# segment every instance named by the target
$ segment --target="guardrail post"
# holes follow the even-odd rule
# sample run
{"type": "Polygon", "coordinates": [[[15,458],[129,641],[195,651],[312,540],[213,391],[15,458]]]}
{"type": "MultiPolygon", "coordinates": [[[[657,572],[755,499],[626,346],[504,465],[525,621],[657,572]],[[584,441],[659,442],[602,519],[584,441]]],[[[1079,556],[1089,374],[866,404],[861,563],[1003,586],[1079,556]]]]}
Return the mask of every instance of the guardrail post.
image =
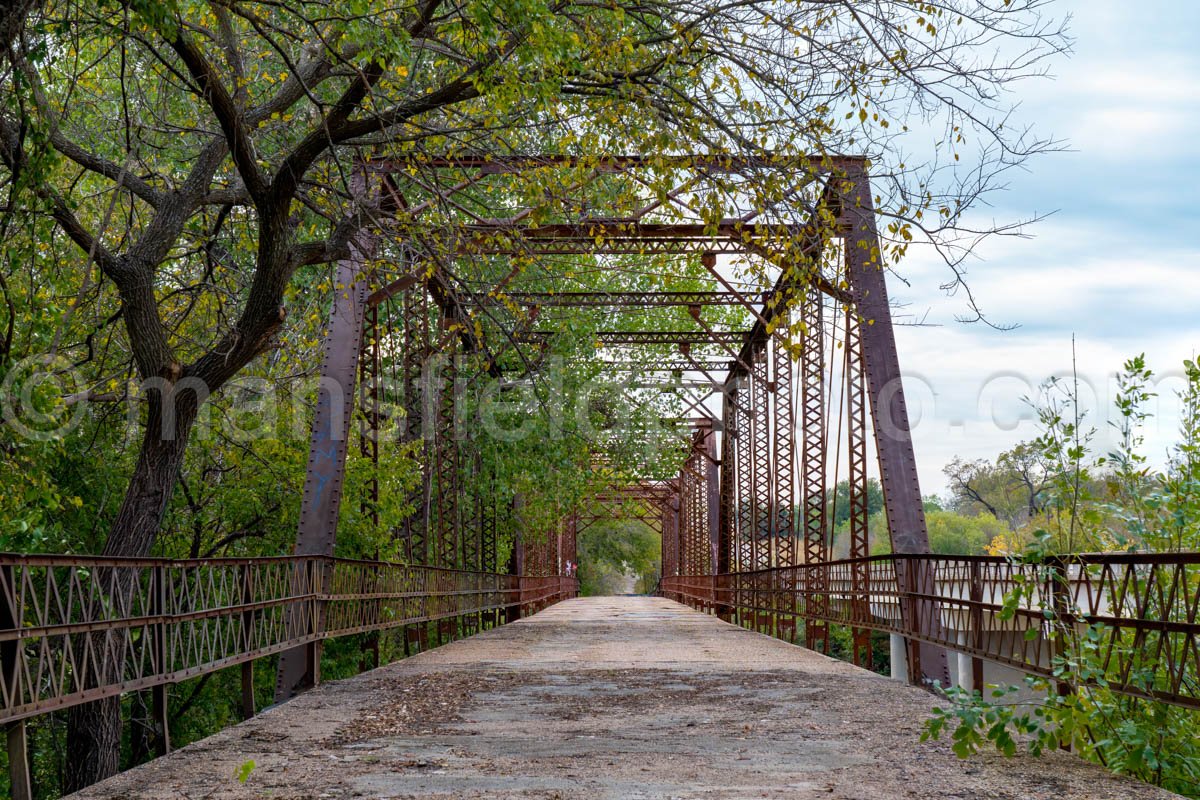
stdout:
{"type": "MultiPolygon", "coordinates": [[[[151,573],[151,591],[152,613],[161,619],[155,624],[153,641],[154,651],[154,661],[160,674],[169,672],[167,661],[168,649],[166,616],[168,612],[166,567],[161,564],[154,566],[151,573]]],[[[152,687],[152,704],[157,736],[155,746],[157,755],[161,757],[170,752],[169,713],[169,685],[163,681],[152,687]]]]}
{"type": "MultiPolygon", "coordinates": [[[[1063,658],[1068,648],[1066,633],[1066,621],[1070,615],[1069,578],[1066,565],[1061,557],[1055,556],[1049,560],[1047,577],[1049,597],[1053,614],[1051,638],[1051,669],[1055,668],[1053,661],[1063,658]]],[[[1073,688],[1067,681],[1056,680],[1056,689],[1059,696],[1064,697],[1072,694],[1073,688]]]]}
{"type": "MultiPolygon", "coordinates": [[[[256,710],[254,691],[254,661],[250,659],[241,663],[241,714],[243,721],[255,716],[256,710]]],[[[256,649],[255,611],[243,611],[242,620],[243,646],[247,652],[256,649]]],[[[254,594],[253,575],[253,565],[244,563],[242,570],[241,602],[245,605],[253,603],[254,594]]]]}
{"type": "MultiPolygon", "coordinates": [[[[897,574],[897,582],[900,595],[900,608],[901,626],[905,634],[918,633],[918,607],[915,595],[918,590],[917,571],[914,561],[900,557],[894,557],[894,563],[897,574]]],[[[904,635],[904,649],[907,655],[907,668],[905,672],[909,682],[914,685],[922,685],[923,681],[920,646],[919,640],[904,635]]]]}
{"type": "Polygon", "coordinates": [[[980,562],[973,559],[970,563],[970,579],[969,598],[972,604],[969,619],[971,631],[968,639],[975,653],[971,658],[972,684],[973,689],[982,692],[984,688],[983,660],[976,654],[983,651],[984,647],[983,614],[982,608],[983,594],[983,585],[980,562]]]}
{"type": "MultiPolygon", "coordinates": [[[[26,721],[22,719],[8,725],[6,732],[10,789],[13,800],[33,800],[32,788],[28,757],[26,721]]],[[[0,643],[0,669],[3,675],[4,697],[5,705],[9,706],[19,702],[17,687],[20,676],[19,664],[20,656],[20,639],[12,639],[0,643]]],[[[4,594],[0,602],[0,630],[14,631],[20,628],[20,615],[16,600],[17,592],[13,582],[14,571],[12,566],[0,567],[0,580],[4,594]]]]}

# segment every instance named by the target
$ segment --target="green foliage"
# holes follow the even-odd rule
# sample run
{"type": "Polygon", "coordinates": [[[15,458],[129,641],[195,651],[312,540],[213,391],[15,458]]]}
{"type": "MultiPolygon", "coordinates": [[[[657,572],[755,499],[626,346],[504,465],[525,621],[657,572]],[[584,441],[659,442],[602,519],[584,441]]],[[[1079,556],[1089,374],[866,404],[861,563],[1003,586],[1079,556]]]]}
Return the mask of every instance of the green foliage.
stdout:
{"type": "Polygon", "coordinates": [[[641,521],[614,520],[594,524],[580,535],[578,541],[580,590],[583,596],[608,595],[626,592],[631,582],[635,593],[648,593],[656,588],[661,569],[661,538],[641,521]]]}
{"type": "Polygon", "coordinates": [[[243,784],[247,782],[251,774],[256,767],[256,762],[251,758],[239,766],[235,772],[234,778],[239,782],[243,784]]]}
{"type": "Polygon", "coordinates": [[[1022,442],[999,455],[994,463],[983,459],[968,461],[956,458],[944,468],[950,491],[949,509],[968,515],[987,513],[1005,522],[1014,530],[1026,523],[1043,509],[1046,499],[1049,466],[1045,459],[1044,449],[1036,443],[1022,442]]]}
{"type": "Polygon", "coordinates": [[[1003,534],[1008,527],[987,512],[971,517],[951,511],[933,510],[926,513],[926,518],[931,552],[942,554],[983,555],[989,543],[997,536],[1003,534]]]}
{"type": "MultiPolygon", "coordinates": [[[[1015,686],[990,687],[988,693],[952,688],[944,692],[951,705],[936,708],[922,735],[923,740],[951,733],[954,751],[963,759],[989,746],[1007,756],[1015,753],[1022,742],[1032,754],[1065,745],[1115,771],[1191,797],[1200,797],[1200,744],[1197,711],[1114,691],[1110,685],[1118,679],[1147,695],[1164,688],[1164,658],[1185,670],[1184,686],[1200,679],[1188,653],[1160,650],[1130,632],[1115,632],[1096,622],[1082,628],[1061,620],[1039,587],[1065,578],[1041,565],[1075,546],[1101,544],[1129,549],[1175,552],[1200,548],[1196,442],[1200,434],[1197,400],[1200,396],[1200,371],[1193,362],[1185,362],[1186,385],[1180,394],[1183,410],[1180,436],[1165,470],[1154,472],[1140,449],[1153,377],[1142,356],[1128,360],[1118,378],[1116,448],[1104,457],[1095,456],[1090,447],[1094,432],[1084,427],[1073,384],[1055,381],[1047,386],[1038,410],[1044,433],[1034,442],[1048,466],[1047,511],[1039,518],[1047,527],[1034,531],[1029,544],[1012,559],[1035,568],[1005,596],[999,618],[1012,620],[1018,608],[1039,608],[1058,647],[1051,664],[1052,677],[1026,677],[1023,693],[1015,686]],[[1125,665],[1126,672],[1116,675],[1117,664],[1125,665]]],[[[1165,597],[1151,597],[1145,613],[1169,621],[1184,621],[1188,611],[1165,597]]],[[[1026,637],[1041,635],[1033,628],[1026,637]]]]}

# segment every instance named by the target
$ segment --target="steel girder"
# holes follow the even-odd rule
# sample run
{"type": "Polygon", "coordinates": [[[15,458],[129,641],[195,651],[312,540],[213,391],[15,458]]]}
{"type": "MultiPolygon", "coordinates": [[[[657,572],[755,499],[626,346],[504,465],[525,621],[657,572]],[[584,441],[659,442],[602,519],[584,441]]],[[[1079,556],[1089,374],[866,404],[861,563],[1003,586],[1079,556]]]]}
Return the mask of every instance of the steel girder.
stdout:
{"type": "MultiPolygon", "coordinates": [[[[314,416],[294,554],[305,556],[332,556],[342,495],[347,447],[355,401],[359,358],[363,340],[367,285],[361,270],[374,252],[375,240],[365,232],[361,232],[351,240],[348,257],[338,262],[335,286],[334,305],[323,344],[322,381],[314,416]]],[[[276,700],[282,702],[320,681],[320,642],[313,643],[282,652],[280,656],[276,684],[276,700]]],[[[354,186],[362,192],[362,178],[355,175],[354,186]]],[[[329,575],[323,573],[322,580],[327,583],[329,575]]]]}
{"type": "Polygon", "coordinates": [[[753,448],[751,425],[748,378],[741,378],[744,387],[733,390],[731,395],[734,412],[734,418],[731,431],[735,457],[736,528],[733,570],[737,572],[754,570],[753,538],[755,533],[754,495],[753,448]]]}
{"type": "Polygon", "coordinates": [[[794,516],[796,471],[795,466],[795,418],[792,398],[793,384],[793,357],[786,347],[777,338],[770,341],[773,377],[771,391],[773,412],[774,482],[774,514],[773,536],[776,547],[775,566],[790,566],[796,563],[798,550],[794,516]]]}
{"type": "MultiPolygon", "coordinates": [[[[611,292],[570,291],[566,292],[506,292],[501,298],[525,306],[587,308],[631,308],[717,306],[737,306],[743,304],[739,296],[729,292],[705,291],[611,292]]],[[[502,301],[498,299],[489,301],[497,304],[502,301]]]]}
{"type": "MultiPolygon", "coordinates": [[[[848,178],[842,206],[846,221],[844,240],[848,277],[856,310],[863,322],[860,328],[863,362],[892,549],[899,554],[928,554],[929,543],[897,353],[877,230],[872,192],[865,169],[857,169],[848,178]]],[[[934,645],[910,642],[910,675],[946,685],[950,682],[946,651],[934,645]]],[[[925,607],[927,600],[901,604],[907,625],[920,634],[935,638],[940,632],[940,617],[925,607]],[[918,622],[924,619],[938,630],[919,631],[918,622]]],[[[932,576],[917,568],[904,576],[910,590],[918,595],[932,589],[932,576]]]]}
{"type": "MultiPolygon", "coordinates": [[[[820,294],[809,289],[802,305],[801,380],[801,402],[803,437],[802,474],[805,563],[822,563],[828,560],[826,511],[827,505],[826,483],[827,451],[823,302],[820,294]]],[[[809,621],[805,626],[806,646],[829,652],[828,625],[809,621]]],[[[809,602],[817,605],[816,612],[823,612],[824,586],[814,586],[809,602]]]]}
{"type": "MultiPolygon", "coordinates": [[[[865,403],[853,400],[864,395],[870,404],[890,532],[896,553],[922,553],[928,546],[884,283],[869,185],[862,160],[849,159],[833,165],[846,173],[826,183],[821,204],[836,211],[844,244],[849,290],[830,285],[813,270],[823,242],[815,217],[803,226],[757,226],[742,219],[705,227],[603,218],[530,229],[502,221],[455,228],[447,239],[455,253],[481,242],[498,253],[507,236],[508,253],[551,252],[704,252],[736,252],[770,256],[771,241],[804,240],[804,264],[785,272],[748,332],[609,331],[612,344],[689,346],[692,342],[742,346],[740,357],[710,368],[729,371],[723,421],[732,423],[725,433],[720,463],[710,454],[704,468],[719,476],[717,491],[705,497],[716,514],[700,514],[701,498],[689,500],[691,521],[708,518],[710,538],[716,536],[716,555],[707,557],[708,571],[723,566],[744,570],[786,561],[789,494],[785,408],[782,384],[789,376],[771,339],[774,316],[794,291],[821,292],[853,307],[859,348],[850,347],[847,372],[852,490],[852,545],[858,553],[865,544],[864,501],[865,403]],[[852,372],[861,355],[861,377],[852,372]]],[[[411,551],[425,551],[430,560],[447,561],[448,547],[457,559],[487,561],[485,540],[478,542],[478,555],[460,548],[463,524],[476,524],[448,506],[468,480],[444,408],[436,401],[418,410],[408,400],[410,422],[426,430],[427,461],[438,478],[427,487],[425,525],[408,526],[411,551]],[[422,543],[419,537],[452,522],[453,531],[422,543]],[[444,448],[444,438],[455,442],[453,454],[444,448]]],[[[414,336],[409,327],[429,317],[406,306],[424,300],[428,289],[444,315],[467,318],[446,282],[408,275],[370,295],[355,294],[346,306],[359,318],[358,332],[340,332],[332,326],[326,344],[328,371],[355,369],[363,308],[405,294],[405,383],[410,383],[414,336]]],[[[337,462],[331,472],[313,464],[322,457],[319,429],[334,420],[318,408],[307,485],[340,484],[343,466],[337,462]]],[[[327,506],[305,500],[297,549],[312,546],[303,531],[319,528],[331,547],[333,532],[327,506]]],[[[647,304],[696,306],[737,301],[732,292],[687,297],[685,293],[664,293],[644,298],[647,304]]],[[[944,652],[926,646],[912,651],[913,673],[943,679],[944,652]]],[[[905,625],[938,624],[926,601],[912,600],[904,607],[905,625]]],[[[617,298],[579,297],[579,304],[631,308],[639,299],[631,294],[617,298]]],[[[465,324],[456,332],[466,352],[487,351],[465,324]]],[[[914,571],[903,578],[917,597],[928,577],[914,571]]],[[[445,162],[437,167],[495,171],[485,163],[445,162]]],[[[602,169],[629,169],[645,162],[619,159],[602,164],[602,169]]],[[[808,499],[817,496],[805,485],[803,527],[812,533],[808,499]]],[[[801,461],[805,483],[812,475],[807,444],[801,461]]],[[[438,228],[427,226],[415,234],[418,240],[442,235],[438,228]]],[[[804,407],[804,427],[816,436],[816,418],[804,407]]],[[[689,358],[670,365],[681,370],[696,368],[693,359],[689,358]]],[[[548,553],[533,553],[529,563],[552,561],[548,553]]],[[[483,532],[487,515],[478,505],[478,526],[483,532]]],[[[561,558],[562,532],[555,541],[555,558],[561,558]]],[[[422,359],[428,355],[429,338],[421,340],[422,359]]],[[[674,525],[680,537],[686,534],[681,520],[674,525]]],[[[927,639],[937,637],[924,629],[917,634],[927,639]]],[[[529,295],[522,300],[535,305],[539,298],[529,295]]],[[[501,169],[522,168],[514,161],[501,169]]],[[[570,304],[541,298],[544,303],[570,304]]]]}
{"type": "MultiPolygon", "coordinates": [[[[595,334],[596,340],[605,345],[676,345],[721,344],[731,345],[740,344],[746,334],[738,331],[600,331],[595,334]]],[[[541,342],[558,334],[545,331],[529,331],[519,337],[517,341],[534,342],[541,342]]]]}
{"type": "MultiPolygon", "coordinates": [[[[862,368],[862,346],[859,319],[856,310],[849,308],[845,311],[844,366],[847,424],[847,446],[850,559],[865,559],[869,554],[866,406],[866,390],[862,368]]],[[[864,618],[869,612],[869,565],[864,561],[856,561],[853,570],[852,580],[854,595],[852,600],[857,618],[864,618]]],[[[861,667],[869,668],[872,662],[870,630],[856,627],[853,631],[854,662],[861,667]]]]}
{"type": "Polygon", "coordinates": [[[773,545],[772,534],[774,510],[772,493],[773,487],[773,469],[771,448],[767,342],[765,340],[751,353],[750,410],[751,478],[752,514],[751,528],[752,542],[752,569],[761,569],[773,566],[773,545]]]}
{"type": "Polygon", "coordinates": [[[423,284],[418,284],[416,288],[403,293],[401,303],[401,334],[403,338],[401,360],[403,402],[406,413],[404,441],[410,443],[424,440],[422,446],[424,453],[421,483],[416,489],[413,499],[417,512],[404,521],[405,551],[409,563],[429,564],[430,503],[432,484],[428,466],[431,462],[432,440],[424,438],[425,428],[426,402],[421,393],[424,364],[428,355],[429,339],[428,295],[423,284]]]}

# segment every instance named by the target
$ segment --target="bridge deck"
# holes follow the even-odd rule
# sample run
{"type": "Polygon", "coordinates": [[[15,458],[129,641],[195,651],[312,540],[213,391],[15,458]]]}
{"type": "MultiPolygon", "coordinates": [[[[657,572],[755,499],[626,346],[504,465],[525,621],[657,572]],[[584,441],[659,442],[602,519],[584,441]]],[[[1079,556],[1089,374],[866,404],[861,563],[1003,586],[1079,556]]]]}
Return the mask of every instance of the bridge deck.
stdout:
{"type": "Polygon", "coordinates": [[[76,795],[88,798],[427,798],[860,798],[864,800],[915,798],[1160,798],[1172,795],[1119,779],[1068,754],[1006,759],[990,755],[961,763],[944,743],[918,744],[918,731],[935,699],[927,693],[790,645],[732,626],[669,601],[647,597],[568,600],[533,617],[345,681],[331,683],[250,721],[76,795]],[[235,781],[235,771],[250,759],[256,765],[245,784],[235,781]]]}

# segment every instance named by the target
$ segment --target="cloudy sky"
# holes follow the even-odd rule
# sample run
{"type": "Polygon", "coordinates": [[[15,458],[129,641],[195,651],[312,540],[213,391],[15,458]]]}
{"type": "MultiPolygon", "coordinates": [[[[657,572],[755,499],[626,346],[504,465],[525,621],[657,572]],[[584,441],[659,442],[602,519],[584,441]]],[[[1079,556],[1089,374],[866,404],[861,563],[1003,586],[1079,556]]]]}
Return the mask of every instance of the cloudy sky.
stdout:
{"type": "Polygon", "coordinates": [[[930,257],[913,256],[899,268],[912,286],[893,283],[892,296],[940,327],[902,328],[896,333],[915,427],[915,447],[925,493],[944,491],[943,465],[954,457],[992,457],[1016,442],[1037,435],[1022,398],[1050,376],[1071,374],[1073,334],[1082,390],[1101,438],[1106,435],[1116,372],[1127,357],[1143,353],[1161,378],[1158,421],[1147,431],[1147,455],[1160,462],[1175,434],[1180,365],[1200,349],[1200,243],[1195,234],[1200,207],[1200,3],[1195,0],[1065,0],[1057,5],[1072,15],[1073,55],[1054,64],[1055,79],[1025,84],[1020,90],[1021,118],[1035,123],[1040,133],[1065,139],[1072,151],[1042,157],[1011,178],[1009,191],[994,196],[982,215],[1003,222],[1053,212],[1052,216],[1030,228],[1031,239],[991,239],[980,247],[969,265],[970,288],[993,321],[1020,326],[1008,332],[954,322],[966,310],[962,297],[947,297],[937,288],[948,276],[947,268],[930,257]]]}

